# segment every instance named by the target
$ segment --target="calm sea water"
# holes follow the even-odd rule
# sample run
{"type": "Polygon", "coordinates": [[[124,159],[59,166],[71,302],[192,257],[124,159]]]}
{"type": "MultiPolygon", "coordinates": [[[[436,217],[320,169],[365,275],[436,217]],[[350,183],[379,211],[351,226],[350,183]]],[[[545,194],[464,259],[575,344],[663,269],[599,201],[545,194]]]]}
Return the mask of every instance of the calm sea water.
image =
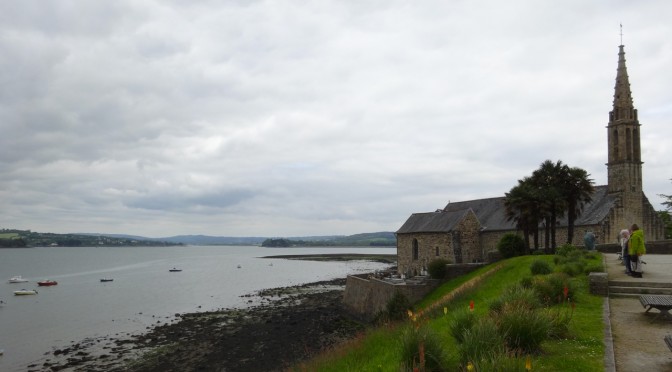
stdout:
{"type": "Polygon", "coordinates": [[[241,296],[261,289],[294,285],[343,277],[349,274],[367,272],[385,268],[389,265],[366,261],[322,262],[281,259],[263,259],[262,256],[323,253],[368,253],[395,254],[395,248],[267,248],[243,246],[190,246],[186,247],[69,247],[14,249],[0,249],[0,297],[5,303],[0,309],[0,349],[4,349],[4,355],[0,357],[0,371],[23,371],[28,364],[43,361],[46,353],[86,339],[140,332],[160,321],[173,321],[175,313],[207,311],[216,309],[247,306],[248,299],[241,296]],[[38,289],[38,296],[13,296],[13,290],[24,289],[38,289]],[[17,274],[29,279],[28,283],[10,284],[7,279],[17,274]],[[36,282],[45,279],[57,280],[58,285],[51,287],[38,287],[36,282]],[[104,277],[114,278],[112,282],[99,282],[104,277]],[[181,268],[182,272],[168,272],[173,267],[181,268]]]}

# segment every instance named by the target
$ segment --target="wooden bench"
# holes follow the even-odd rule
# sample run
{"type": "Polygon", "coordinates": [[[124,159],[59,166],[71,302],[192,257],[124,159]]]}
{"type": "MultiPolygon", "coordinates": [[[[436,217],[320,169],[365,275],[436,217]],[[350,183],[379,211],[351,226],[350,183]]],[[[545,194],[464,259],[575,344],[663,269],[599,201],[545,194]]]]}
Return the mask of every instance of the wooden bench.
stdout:
{"type": "Polygon", "coordinates": [[[668,295],[641,295],[639,299],[643,307],[647,308],[645,312],[649,312],[653,307],[661,312],[656,317],[663,315],[667,317],[671,317],[670,310],[672,310],[672,296],[668,295]]]}
{"type": "Polygon", "coordinates": [[[669,349],[672,351],[672,335],[669,335],[669,334],[664,337],[664,340],[669,349]]]}

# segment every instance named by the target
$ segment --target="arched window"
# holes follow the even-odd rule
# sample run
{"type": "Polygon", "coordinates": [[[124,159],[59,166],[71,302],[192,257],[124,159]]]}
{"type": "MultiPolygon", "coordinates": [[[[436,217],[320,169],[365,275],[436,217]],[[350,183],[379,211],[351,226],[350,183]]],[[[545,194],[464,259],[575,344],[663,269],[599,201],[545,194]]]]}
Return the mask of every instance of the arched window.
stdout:
{"type": "Polygon", "coordinates": [[[619,155],[619,147],[618,149],[619,139],[618,132],[619,131],[615,130],[613,132],[613,146],[614,156],[614,160],[620,160],[619,155]]]}
{"type": "Polygon", "coordinates": [[[436,256],[438,257],[440,253],[439,247],[435,247],[435,256],[436,256]]]}
{"type": "Polygon", "coordinates": [[[418,260],[419,258],[419,250],[418,243],[417,239],[413,239],[412,248],[412,259],[414,260],[418,260]]]}

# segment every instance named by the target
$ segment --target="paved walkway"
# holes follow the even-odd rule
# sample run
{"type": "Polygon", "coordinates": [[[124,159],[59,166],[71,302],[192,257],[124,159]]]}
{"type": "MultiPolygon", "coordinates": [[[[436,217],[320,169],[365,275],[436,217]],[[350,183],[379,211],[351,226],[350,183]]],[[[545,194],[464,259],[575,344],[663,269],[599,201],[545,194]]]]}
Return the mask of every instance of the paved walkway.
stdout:
{"type": "MultiPolygon", "coordinates": [[[[664,342],[663,337],[668,334],[672,334],[672,320],[662,318],[654,319],[658,312],[655,308],[647,314],[637,298],[608,298],[606,312],[609,319],[615,365],[615,371],[619,372],[642,371],[672,371],[672,353],[664,342]]],[[[617,258],[617,254],[604,254],[609,280],[672,283],[672,255],[644,255],[645,264],[643,278],[633,278],[624,274],[624,267],[617,258]]],[[[613,363],[605,362],[606,371],[613,371],[613,363]]],[[[607,356],[611,345],[608,341],[610,331],[608,326],[607,333],[607,356]]]]}

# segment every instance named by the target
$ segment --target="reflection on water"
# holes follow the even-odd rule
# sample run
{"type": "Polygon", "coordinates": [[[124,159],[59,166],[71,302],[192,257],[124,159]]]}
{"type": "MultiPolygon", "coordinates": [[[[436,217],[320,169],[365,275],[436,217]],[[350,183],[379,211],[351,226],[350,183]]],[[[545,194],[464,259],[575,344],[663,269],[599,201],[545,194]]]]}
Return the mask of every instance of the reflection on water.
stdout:
{"type": "Polygon", "coordinates": [[[354,273],[368,272],[388,267],[384,264],[362,261],[340,262],[323,262],[259,258],[271,255],[331,253],[370,253],[395,254],[395,248],[268,248],[241,246],[232,247],[213,246],[201,247],[190,246],[186,247],[70,247],[15,249],[0,249],[0,299],[6,303],[0,307],[0,349],[4,349],[4,355],[0,357],[0,371],[22,371],[29,362],[44,358],[44,354],[72,343],[88,338],[143,331],[149,326],[172,319],[176,313],[205,311],[228,307],[245,307],[247,299],[240,296],[265,288],[287,286],[342,277],[354,273]],[[13,290],[23,289],[38,289],[39,294],[34,296],[13,296],[13,290]],[[36,282],[45,279],[58,280],[58,286],[37,288],[36,282]],[[6,281],[14,275],[22,275],[29,283],[10,284],[6,281]],[[182,272],[168,272],[172,267],[181,268],[182,272]],[[115,279],[110,282],[100,282],[103,277],[115,279]]]}

